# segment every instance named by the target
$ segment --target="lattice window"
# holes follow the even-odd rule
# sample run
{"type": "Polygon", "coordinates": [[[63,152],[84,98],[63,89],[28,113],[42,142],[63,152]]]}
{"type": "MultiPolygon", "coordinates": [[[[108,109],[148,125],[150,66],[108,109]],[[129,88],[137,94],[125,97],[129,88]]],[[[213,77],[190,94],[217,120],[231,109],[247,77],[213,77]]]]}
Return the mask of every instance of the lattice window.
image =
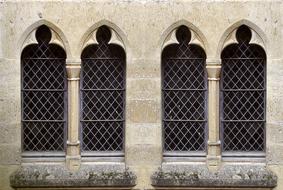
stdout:
{"type": "Polygon", "coordinates": [[[191,37],[190,30],[185,26],[180,26],[176,32],[176,37],[179,43],[170,45],[163,50],[162,57],[162,76],[163,116],[164,142],[164,152],[171,153],[185,151],[190,154],[189,152],[204,152],[206,149],[205,141],[206,143],[207,119],[206,109],[207,89],[205,62],[206,56],[202,48],[196,45],[189,44],[191,37]]]}
{"type": "Polygon", "coordinates": [[[222,149],[225,152],[261,152],[265,150],[265,88],[265,70],[266,56],[264,51],[260,46],[249,43],[251,38],[251,31],[248,27],[243,25],[236,31],[237,44],[233,44],[225,48],[222,53],[221,91],[221,107],[222,149]]]}
{"type": "Polygon", "coordinates": [[[39,152],[44,151],[63,151],[65,139],[67,98],[66,93],[67,88],[65,64],[66,55],[63,49],[57,45],[49,43],[52,35],[50,30],[47,26],[43,25],[36,30],[36,38],[39,44],[32,44],[28,46],[23,50],[21,58],[22,74],[22,117],[23,139],[23,151],[35,151],[39,152]]]}
{"type": "Polygon", "coordinates": [[[82,110],[81,117],[82,139],[83,145],[82,147],[83,151],[105,151],[109,152],[114,151],[123,151],[124,137],[124,121],[125,93],[125,51],[119,46],[108,43],[111,37],[111,32],[108,27],[102,26],[98,29],[96,38],[98,42],[98,45],[90,45],[85,48],[82,54],[81,91],[81,104],[82,110]]]}

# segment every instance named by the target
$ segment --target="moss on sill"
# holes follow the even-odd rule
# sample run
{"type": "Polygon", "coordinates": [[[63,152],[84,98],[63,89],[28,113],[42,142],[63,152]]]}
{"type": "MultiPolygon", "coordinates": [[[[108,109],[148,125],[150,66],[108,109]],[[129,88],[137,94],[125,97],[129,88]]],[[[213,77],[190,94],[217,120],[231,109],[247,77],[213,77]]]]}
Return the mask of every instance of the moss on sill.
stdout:
{"type": "Polygon", "coordinates": [[[246,187],[269,188],[274,188],[277,184],[277,176],[272,172],[263,166],[234,165],[230,165],[222,167],[219,171],[215,172],[211,172],[207,169],[205,165],[201,165],[197,166],[196,165],[192,167],[189,166],[185,168],[179,167],[181,168],[175,167],[167,168],[163,169],[159,168],[151,177],[152,185],[162,187],[218,187],[246,187]]]}
{"type": "Polygon", "coordinates": [[[107,165],[104,170],[101,166],[99,170],[95,167],[89,166],[82,166],[79,171],[73,172],[67,170],[64,166],[54,165],[41,165],[39,166],[22,166],[15,172],[10,176],[10,182],[11,186],[15,188],[36,187],[111,187],[131,187],[135,186],[136,182],[136,178],[135,174],[127,169],[121,169],[116,170],[115,167],[109,169],[107,165]]]}

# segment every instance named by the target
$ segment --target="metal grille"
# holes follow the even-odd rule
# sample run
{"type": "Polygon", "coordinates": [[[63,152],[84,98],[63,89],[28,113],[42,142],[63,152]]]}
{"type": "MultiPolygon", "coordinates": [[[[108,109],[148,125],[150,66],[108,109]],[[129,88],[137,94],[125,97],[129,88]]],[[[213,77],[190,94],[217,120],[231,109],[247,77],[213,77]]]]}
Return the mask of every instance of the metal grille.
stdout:
{"type": "Polygon", "coordinates": [[[206,98],[207,88],[205,66],[205,59],[206,57],[204,51],[198,46],[189,44],[189,40],[185,35],[190,35],[190,31],[182,26],[177,31],[177,39],[179,40],[179,44],[174,44],[166,47],[163,52],[162,57],[162,67],[163,85],[162,89],[163,103],[163,116],[164,138],[164,148],[165,152],[186,151],[205,151],[206,129],[207,126],[206,121],[206,98]]]}
{"type": "Polygon", "coordinates": [[[82,63],[81,98],[81,104],[82,108],[81,119],[83,151],[123,151],[124,133],[124,119],[125,85],[125,54],[123,49],[119,46],[107,44],[111,36],[109,29],[105,26],[100,27],[98,30],[97,35],[98,45],[89,45],[84,51],[82,55],[82,63]]]}
{"type": "Polygon", "coordinates": [[[245,35],[250,36],[248,28],[240,27],[237,32],[239,43],[228,46],[222,53],[221,91],[221,101],[222,105],[221,112],[222,140],[223,139],[222,147],[223,151],[229,152],[233,151],[244,152],[256,152],[265,150],[265,53],[263,49],[257,45],[249,44],[250,37],[246,37],[245,35]]]}
{"type": "Polygon", "coordinates": [[[66,82],[65,59],[66,56],[64,50],[58,46],[53,44],[49,44],[51,33],[48,27],[42,26],[38,28],[36,33],[38,44],[32,44],[25,48],[22,53],[21,63],[22,69],[22,116],[23,138],[23,151],[63,151],[64,149],[66,121],[66,90],[67,86],[66,82]]]}

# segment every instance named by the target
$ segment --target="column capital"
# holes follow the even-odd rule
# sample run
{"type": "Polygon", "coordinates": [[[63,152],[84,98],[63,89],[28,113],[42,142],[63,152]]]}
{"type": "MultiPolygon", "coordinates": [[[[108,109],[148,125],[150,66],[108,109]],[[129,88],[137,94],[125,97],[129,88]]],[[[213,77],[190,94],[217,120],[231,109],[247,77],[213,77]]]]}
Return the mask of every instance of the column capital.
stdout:
{"type": "Polygon", "coordinates": [[[206,64],[209,65],[221,65],[221,59],[209,58],[206,59],[206,64]]]}
{"type": "Polygon", "coordinates": [[[76,64],[80,65],[81,63],[81,59],[80,58],[78,59],[68,59],[67,57],[66,62],[66,64],[69,65],[78,65],[76,64]]]}
{"type": "Polygon", "coordinates": [[[220,80],[221,63],[221,60],[219,59],[207,59],[206,62],[207,63],[206,66],[208,76],[208,80],[211,81],[216,81],[220,80]]]}
{"type": "Polygon", "coordinates": [[[80,80],[80,74],[81,64],[81,60],[79,59],[67,59],[66,62],[67,76],[69,81],[80,80]]]}

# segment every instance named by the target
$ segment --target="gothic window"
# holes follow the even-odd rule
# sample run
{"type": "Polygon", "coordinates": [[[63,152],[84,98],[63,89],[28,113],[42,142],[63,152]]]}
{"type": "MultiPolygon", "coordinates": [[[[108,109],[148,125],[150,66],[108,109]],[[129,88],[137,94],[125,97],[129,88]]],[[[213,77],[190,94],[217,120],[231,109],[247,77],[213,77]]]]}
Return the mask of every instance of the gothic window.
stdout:
{"type": "Polygon", "coordinates": [[[23,51],[21,57],[22,89],[22,127],[23,147],[23,151],[34,152],[60,152],[64,151],[66,134],[67,116],[67,93],[66,95],[67,88],[65,64],[66,55],[64,50],[60,46],[50,43],[51,37],[51,31],[47,26],[43,25],[36,30],[36,39],[38,43],[27,46],[23,51]]]}
{"type": "Polygon", "coordinates": [[[206,136],[207,126],[207,107],[206,103],[207,97],[207,85],[205,64],[206,56],[204,51],[199,45],[190,44],[191,36],[191,31],[185,26],[180,26],[176,32],[176,37],[178,41],[178,44],[171,44],[164,49],[162,53],[162,78],[163,124],[164,152],[164,156],[183,154],[184,155],[191,155],[199,153],[205,155],[207,135],[206,136]]]}
{"type": "Polygon", "coordinates": [[[89,153],[94,152],[111,152],[122,153],[124,145],[124,133],[125,115],[124,111],[125,107],[125,67],[126,57],[123,48],[117,45],[109,44],[111,37],[111,30],[106,26],[102,26],[97,30],[96,37],[98,44],[93,44],[88,46],[83,50],[81,58],[82,59],[81,82],[81,111],[82,150],[89,153]]]}
{"type": "Polygon", "coordinates": [[[252,35],[251,31],[248,26],[243,25],[236,31],[236,38],[239,43],[232,44],[226,47],[223,51],[221,56],[222,60],[221,83],[221,128],[222,147],[223,153],[235,153],[240,152],[240,154],[244,153],[255,154],[265,151],[265,120],[266,78],[266,58],[265,51],[258,45],[250,43],[252,35]]]}

